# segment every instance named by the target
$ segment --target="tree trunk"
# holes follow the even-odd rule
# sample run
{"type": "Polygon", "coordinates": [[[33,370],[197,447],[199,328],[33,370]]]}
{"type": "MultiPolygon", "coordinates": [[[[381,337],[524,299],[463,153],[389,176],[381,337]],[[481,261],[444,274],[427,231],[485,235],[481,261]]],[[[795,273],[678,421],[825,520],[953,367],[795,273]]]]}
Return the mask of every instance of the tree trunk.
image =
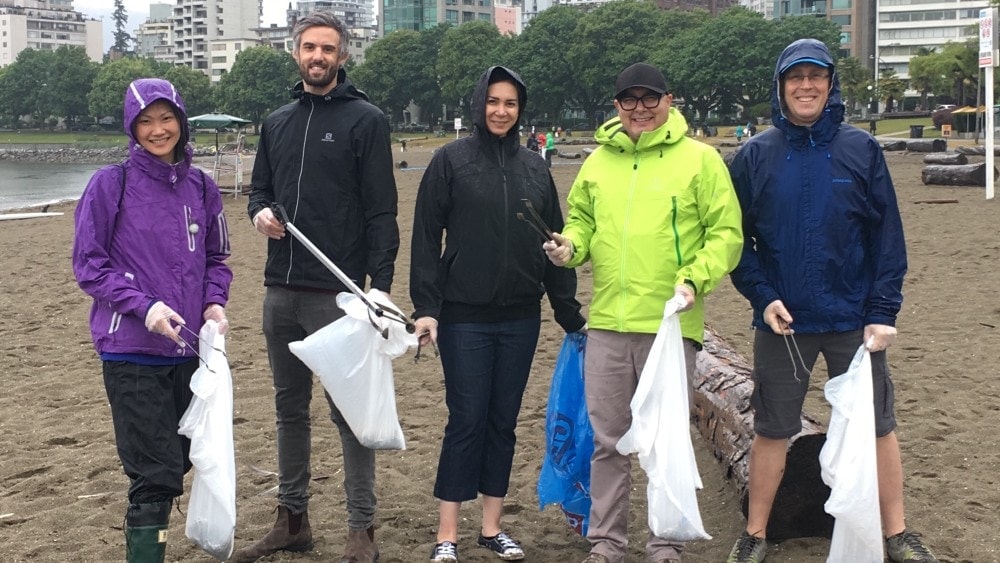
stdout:
{"type": "MultiPolygon", "coordinates": [[[[749,402],[754,387],[750,377],[751,367],[745,359],[727,346],[725,342],[710,329],[706,329],[703,353],[698,354],[694,379],[693,422],[709,443],[715,457],[721,461],[740,495],[743,515],[747,515],[748,499],[748,464],[753,433],[753,413],[749,402]]],[[[824,511],[823,506],[831,491],[822,481],[818,457],[825,440],[825,430],[820,422],[803,413],[802,418],[803,430],[789,441],[785,473],[774,502],[766,533],[768,538],[775,541],[801,537],[832,537],[833,518],[824,511]]]]}
{"type": "MultiPolygon", "coordinates": [[[[971,186],[986,187],[986,166],[984,162],[979,164],[951,165],[928,165],[923,168],[921,176],[922,182],[926,185],[930,184],[952,186],[971,186]]],[[[994,178],[996,178],[996,170],[994,170],[994,178]]]]}
{"type": "Polygon", "coordinates": [[[965,154],[957,153],[929,153],[923,159],[924,164],[955,165],[963,165],[968,164],[968,159],[965,154]]]}

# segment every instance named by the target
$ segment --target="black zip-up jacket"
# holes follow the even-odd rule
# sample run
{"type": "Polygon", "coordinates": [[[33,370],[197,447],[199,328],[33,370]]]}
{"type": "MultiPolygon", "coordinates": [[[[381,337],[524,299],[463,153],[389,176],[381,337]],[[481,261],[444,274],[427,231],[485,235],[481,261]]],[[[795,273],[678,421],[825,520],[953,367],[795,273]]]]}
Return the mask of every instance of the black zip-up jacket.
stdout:
{"type": "Polygon", "coordinates": [[[434,155],[421,181],[416,202],[411,251],[410,292],[415,309],[414,318],[430,316],[441,322],[491,322],[522,319],[540,315],[540,298],[547,292],[556,320],[567,333],[579,330],[585,323],[576,294],[575,270],[553,266],[542,249],[543,238],[516,216],[526,212],[522,199],[528,199],[551,228],[559,232],[564,224],[555,184],[543,159],[519,144],[517,122],[503,138],[491,134],[485,124],[485,100],[490,78],[495,72],[505,73],[515,81],[523,114],[527,92],[521,79],[510,70],[493,66],[481,77],[474,90],[471,105],[474,127],[472,135],[447,144],[434,155]],[[446,237],[442,253],[442,234],[446,237]]]}
{"type": "MultiPolygon", "coordinates": [[[[387,118],[381,110],[368,102],[365,94],[354,87],[341,69],[334,89],[321,97],[305,92],[301,81],[291,91],[297,100],[278,109],[264,120],[253,169],[248,211],[251,218],[274,201],[284,206],[293,225],[362,289],[367,275],[373,287],[389,293],[393,279],[395,260],[399,245],[396,184],[393,176],[390,132],[387,118]]],[[[265,285],[336,291],[347,290],[331,272],[289,233],[280,240],[268,239],[268,254],[265,269],[265,285]]]]}

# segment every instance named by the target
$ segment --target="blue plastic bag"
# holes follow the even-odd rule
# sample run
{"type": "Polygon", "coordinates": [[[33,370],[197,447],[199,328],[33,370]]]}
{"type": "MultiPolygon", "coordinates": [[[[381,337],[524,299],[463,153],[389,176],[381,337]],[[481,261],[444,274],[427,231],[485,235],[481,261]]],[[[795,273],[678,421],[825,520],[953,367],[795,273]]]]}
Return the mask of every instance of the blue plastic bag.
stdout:
{"type": "Polygon", "coordinates": [[[570,527],[582,536],[586,536],[591,502],[590,493],[590,463],[593,450],[593,431],[588,418],[584,392],[584,352],[586,344],[586,334],[581,332],[566,334],[559,354],[550,389],[546,419],[546,449],[537,487],[540,509],[544,509],[548,504],[558,504],[563,511],[570,527]]]}

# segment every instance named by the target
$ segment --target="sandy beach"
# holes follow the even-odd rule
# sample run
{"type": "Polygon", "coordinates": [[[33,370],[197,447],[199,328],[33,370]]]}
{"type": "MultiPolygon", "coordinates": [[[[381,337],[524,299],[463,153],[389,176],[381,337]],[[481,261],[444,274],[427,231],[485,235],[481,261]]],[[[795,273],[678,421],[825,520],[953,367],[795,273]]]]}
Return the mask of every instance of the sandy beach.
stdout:
{"type": "MultiPolygon", "coordinates": [[[[921,533],[942,561],[985,563],[1000,561],[1000,385],[995,361],[1000,345],[1000,306],[995,296],[997,266],[1000,261],[1000,201],[985,201],[983,188],[932,187],[921,184],[922,153],[887,153],[904,221],[910,262],[898,324],[899,338],[888,353],[896,388],[896,412],[905,473],[908,525],[921,533]]],[[[0,222],[0,248],[7,268],[0,279],[0,331],[3,335],[4,390],[0,397],[0,562],[123,561],[123,519],[128,484],[116,455],[109,408],[86,322],[91,299],[76,287],[70,264],[74,203],[52,206],[62,217],[0,222]]],[[[262,282],[265,242],[247,219],[245,197],[225,196],[235,276],[228,313],[232,326],[226,342],[234,380],[238,511],[237,548],[254,541],[273,524],[276,461],[273,395],[261,326],[262,282]]],[[[440,364],[433,360],[415,363],[409,355],[394,361],[398,407],[408,449],[380,452],[377,463],[379,506],[376,535],[383,563],[426,561],[436,537],[437,503],[431,493],[446,414],[440,364]]],[[[546,303],[539,345],[520,418],[517,449],[503,526],[524,545],[529,562],[576,563],[588,553],[588,543],[567,527],[557,506],[539,512],[535,487],[543,453],[545,407],[551,375],[563,336],[546,303]]],[[[277,554],[264,561],[338,561],[346,533],[340,445],[317,379],[313,404],[313,477],[310,516],[316,549],[306,554],[277,554]]],[[[693,435],[704,489],[698,494],[702,517],[712,540],[690,543],[685,562],[721,562],[744,525],[735,489],[698,434],[693,435]]],[[[401,240],[393,297],[406,312],[412,311],[408,298],[410,224],[418,182],[437,142],[409,141],[405,154],[394,144],[394,156],[414,169],[396,169],[401,240]]],[[[745,357],[751,353],[750,307],[728,282],[707,298],[708,323],[745,357]]],[[[805,537],[771,546],[767,561],[775,563],[825,562],[829,540],[805,537]]],[[[645,482],[636,462],[628,562],[644,562],[645,482]]],[[[495,561],[490,551],[475,546],[481,505],[469,502],[464,508],[459,548],[462,562],[495,561]]],[[[184,514],[173,512],[167,561],[212,561],[184,538],[184,514]]],[[[805,411],[824,420],[829,412],[821,396],[826,370],[816,369],[805,411]]],[[[564,198],[582,161],[555,158],[552,172],[564,198]]],[[[579,269],[581,302],[590,300],[590,268],[579,269]]]]}

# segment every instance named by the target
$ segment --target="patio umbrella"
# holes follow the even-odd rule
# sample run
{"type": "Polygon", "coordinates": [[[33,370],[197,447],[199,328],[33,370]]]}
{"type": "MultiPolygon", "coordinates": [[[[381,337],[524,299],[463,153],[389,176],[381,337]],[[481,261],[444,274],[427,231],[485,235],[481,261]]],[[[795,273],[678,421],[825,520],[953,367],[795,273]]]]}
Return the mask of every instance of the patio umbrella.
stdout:
{"type": "Polygon", "coordinates": [[[215,129],[216,133],[216,141],[215,145],[217,153],[219,144],[218,139],[219,130],[223,128],[235,126],[243,126],[252,122],[232,115],[217,113],[209,113],[188,118],[190,127],[195,128],[208,128],[215,129]]]}

